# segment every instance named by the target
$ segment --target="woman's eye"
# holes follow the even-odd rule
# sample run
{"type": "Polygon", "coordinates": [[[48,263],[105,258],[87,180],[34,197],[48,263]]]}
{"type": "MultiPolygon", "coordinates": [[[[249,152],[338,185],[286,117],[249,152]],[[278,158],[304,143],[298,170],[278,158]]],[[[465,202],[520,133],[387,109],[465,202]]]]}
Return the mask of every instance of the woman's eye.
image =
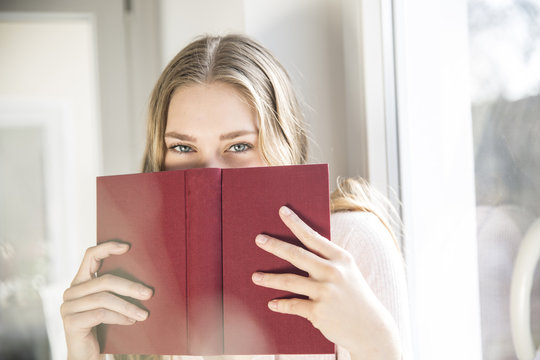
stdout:
{"type": "Polygon", "coordinates": [[[171,149],[173,149],[179,152],[184,152],[182,153],[188,152],[192,152],[193,150],[190,146],[184,145],[176,145],[171,147],[171,149]]]}
{"type": "Polygon", "coordinates": [[[240,144],[235,144],[230,147],[229,150],[229,151],[236,152],[242,152],[246,151],[251,148],[251,146],[247,144],[243,143],[238,143],[240,144]]]}

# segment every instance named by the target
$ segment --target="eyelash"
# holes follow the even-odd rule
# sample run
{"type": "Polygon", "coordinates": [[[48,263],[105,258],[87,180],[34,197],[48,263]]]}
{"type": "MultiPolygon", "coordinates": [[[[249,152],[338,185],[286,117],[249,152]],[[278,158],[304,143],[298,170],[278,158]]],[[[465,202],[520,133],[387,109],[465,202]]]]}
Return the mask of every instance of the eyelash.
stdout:
{"type": "MultiPolygon", "coordinates": [[[[179,153],[188,153],[193,152],[193,148],[191,146],[182,144],[174,144],[169,147],[170,150],[173,150],[179,153]],[[177,147],[182,147],[189,148],[189,151],[184,151],[176,150],[177,147]]],[[[236,146],[241,145],[245,146],[244,150],[235,151],[231,151],[231,152],[236,153],[243,153],[253,148],[253,145],[246,143],[238,143],[230,146],[227,151],[236,146]]]]}
{"type": "Polygon", "coordinates": [[[193,150],[193,148],[187,145],[179,144],[174,144],[169,147],[170,150],[173,150],[179,153],[185,153],[192,152],[193,150]],[[188,151],[183,151],[175,149],[177,148],[181,148],[179,147],[183,147],[191,149],[188,151]]]}
{"type": "Polygon", "coordinates": [[[238,144],[231,145],[228,150],[228,151],[232,148],[236,146],[241,145],[245,146],[245,150],[235,151],[231,151],[237,153],[242,153],[247,151],[253,148],[254,147],[250,144],[246,143],[236,143],[238,144]]]}

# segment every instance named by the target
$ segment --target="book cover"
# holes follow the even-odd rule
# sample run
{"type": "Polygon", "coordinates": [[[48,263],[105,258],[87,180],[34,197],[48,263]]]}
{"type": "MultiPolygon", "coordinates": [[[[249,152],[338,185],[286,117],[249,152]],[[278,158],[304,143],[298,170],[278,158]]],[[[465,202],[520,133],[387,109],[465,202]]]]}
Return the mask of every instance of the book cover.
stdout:
{"type": "Polygon", "coordinates": [[[275,313],[267,309],[267,301],[276,298],[299,296],[281,291],[259,287],[251,283],[251,274],[256,271],[305,274],[288,263],[258,248],[254,240],[257,234],[264,233],[301,246],[279,217],[278,210],[282,205],[289,206],[307,223],[324,236],[330,238],[328,171],[327,164],[225,169],[193,169],[141,174],[98,177],[97,181],[98,243],[118,238],[131,244],[131,250],[124,255],[111,257],[104,261],[99,274],[113,273],[138,281],[154,288],[154,297],[140,305],[150,312],[148,319],[130,326],[102,325],[97,329],[102,353],[199,355],[284,354],[334,354],[334,346],[307,320],[297,316],[275,313]]]}

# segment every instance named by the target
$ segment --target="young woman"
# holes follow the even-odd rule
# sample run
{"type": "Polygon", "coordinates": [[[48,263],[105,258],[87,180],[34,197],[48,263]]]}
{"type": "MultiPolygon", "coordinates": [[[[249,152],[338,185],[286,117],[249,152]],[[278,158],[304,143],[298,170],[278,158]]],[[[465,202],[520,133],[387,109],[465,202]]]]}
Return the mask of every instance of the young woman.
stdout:
{"type": "MultiPolygon", "coordinates": [[[[275,58],[258,43],[242,35],[230,35],[223,37],[203,37],[189,44],[165,68],[151,95],[147,139],[143,170],[148,172],[199,167],[214,167],[218,168],[303,164],[308,160],[306,128],[287,73],[275,58]]],[[[338,357],[357,359],[406,359],[409,350],[406,284],[401,256],[381,210],[366,183],[346,179],[332,195],[331,242],[321,237],[285,206],[278,212],[282,220],[307,248],[320,255],[305,251],[274,238],[260,235],[254,240],[262,249],[288,261],[309,274],[307,278],[289,274],[254,273],[252,279],[255,284],[305,295],[309,298],[271,300],[267,310],[305,317],[330,340],[338,345],[338,357]]],[[[129,251],[128,246],[114,242],[108,242],[88,249],[70,288],[65,291],[61,310],[65,329],[69,359],[99,359],[99,349],[94,329],[99,323],[130,325],[147,318],[147,312],[120,298],[125,296],[144,301],[152,296],[151,290],[138,283],[110,275],[95,277],[102,260],[112,255],[119,256],[129,251]]],[[[290,356],[276,356],[283,359],[290,356]]]]}

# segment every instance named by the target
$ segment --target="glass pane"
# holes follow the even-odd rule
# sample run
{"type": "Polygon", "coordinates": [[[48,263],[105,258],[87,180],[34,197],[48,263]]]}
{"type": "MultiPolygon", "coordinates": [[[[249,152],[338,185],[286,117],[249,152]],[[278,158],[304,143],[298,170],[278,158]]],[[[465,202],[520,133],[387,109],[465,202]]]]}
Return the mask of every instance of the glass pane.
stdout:
{"type": "Polygon", "coordinates": [[[60,308],[63,292],[69,285],[76,271],[85,248],[95,243],[95,178],[100,157],[98,135],[96,67],[95,23],[91,14],[92,2],[88,2],[89,13],[60,13],[51,8],[70,4],[69,0],[35,2],[20,6],[20,12],[4,13],[0,21],[0,123],[2,156],[0,160],[0,209],[0,283],[0,297],[3,302],[0,309],[0,359],[65,359],[67,354],[60,308]],[[20,353],[20,357],[6,355],[4,351],[20,353]]]}
{"type": "MultiPolygon", "coordinates": [[[[540,0],[469,0],[469,21],[472,111],[475,157],[480,290],[482,330],[484,359],[515,359],[510,323],[510,305],[509,296],[514,260],[523,237],[534,220],[540,217],[540,0]]],[[[540,273],[537,266],[531,300],[531,318],[533,334],[536,340],[536,347],[540,346],[540,273]]]]}
{"type": "Polygon", "coordinates": [[[39,292],[40,288],[47,282],[48,264],[46,237],[45,201],[43,183],[43,131],[39,128],[0,128],[0,359],[49,359],[49,347],[42,304],[39,292]]]}

